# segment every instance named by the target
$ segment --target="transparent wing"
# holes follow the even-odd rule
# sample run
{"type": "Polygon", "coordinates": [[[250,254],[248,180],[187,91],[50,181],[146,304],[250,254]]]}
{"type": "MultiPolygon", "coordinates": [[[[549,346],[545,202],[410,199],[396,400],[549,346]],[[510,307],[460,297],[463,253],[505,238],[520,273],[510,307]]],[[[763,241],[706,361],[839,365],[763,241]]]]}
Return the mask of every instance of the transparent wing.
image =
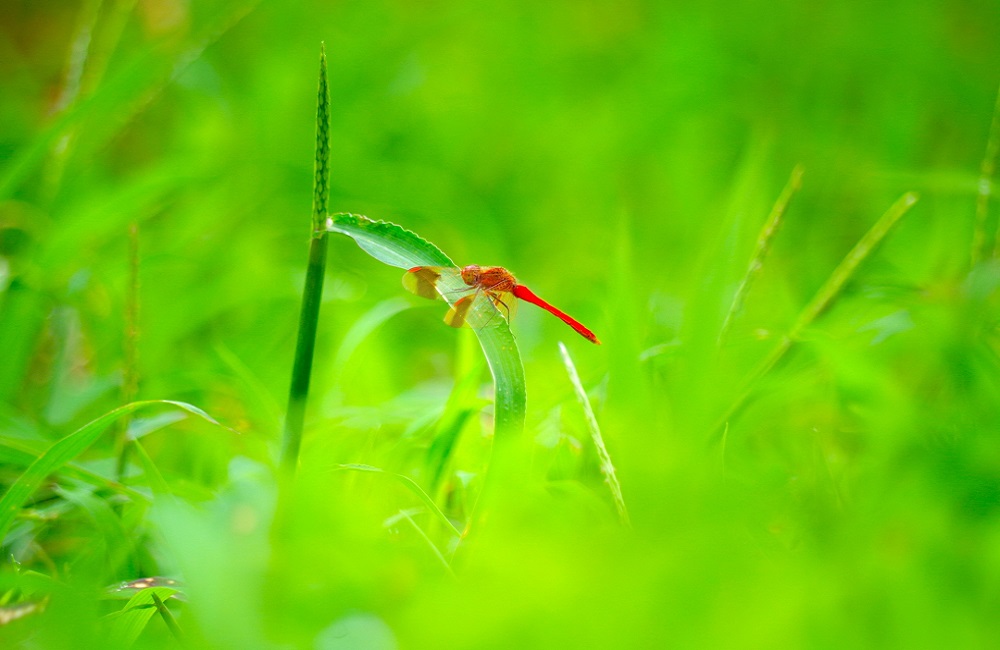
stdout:
{"type": "Polygon", "coordinates": [[[505,291],[500,292],[486,292],[499,313],[510,323],[517,312],[518,301],[512,293],[505,291]]]}
{"type": "Polygon", "coordinates": [[[423,298],[445,300],[451,307],[444,318],[445,323],[453,327],[470,327],[477,329],[487,327],[496,321],[498,312],[505,318],[511,318],[516,309],[517,299],[508,291],[491,291],[467,285],[462,279],[460,269],[453,267],[420,266],[409,269],[402,278],[403,286],[412,293],[423,298]]]}
{"type": "Polygon", "coordinates": [[[476,312],[473,309],[474,303],[481,294],[477,291],[476,293],[465,296],[456,301],[444,316],[444,322],[448,325],[452,327],[458,328],[467,326],[471,327],[469,320],[470,316],[476,312]]]}
{"type": "Polygon", "coordinates": [[[456,269],[445,267],[421,266],[407,270],[402,279],[403,286],[412,293],[423,298],[434,299],[444,298],[441,292],[451,290],[447,287],[453,287],[455,278],[461,281],[456,269]]]}
{"type": "Polygon", "coordinates": [[[453,327],[471,327],[475,329],[481,329],[489,326],[495,322],[497,318],[505,318],[509,321],[516,311],[517,301],[510,292],[491,292],[478,290],[474,293],[464,296],[455,302],[444,318],[445,323],[453,327]]]}

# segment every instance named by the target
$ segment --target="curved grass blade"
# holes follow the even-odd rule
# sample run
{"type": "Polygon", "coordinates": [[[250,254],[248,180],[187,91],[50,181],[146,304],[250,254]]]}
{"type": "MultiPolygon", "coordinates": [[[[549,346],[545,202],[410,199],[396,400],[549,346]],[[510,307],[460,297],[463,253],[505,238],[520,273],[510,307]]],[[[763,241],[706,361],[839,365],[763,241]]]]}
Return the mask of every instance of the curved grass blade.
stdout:
{"type": "Polygon", "coordinates": [[[96,441],[107,427],[119,418],[146,406],[159,405],[167,405],[182,409],[218,426],[226,428],[202,410],[192,405],[183,402],[164,400],[150,400],[131,403],[117,408],[97,418],[54,444],[27,468],[0,499],[0,543],[5,538],[19,510],[44,479],[84,452],[92,444],[96,441]]]}
{"type": "Polygon", "coordinates": [[[403,269],[408,269],[419,266],[445,266],[456,267],[455,263],[433,244],[425,240],[418,235],[396,224],[389,222],[372,220],[362,215],[340,213],[328,217],[324,226],[326,231],[344,234],[352,238],[366,252],[376,259],[388,265],[403,269]]]}
{"type": "Polygon", "coordinates": [[[364,472],[381,474],[392,477],[397,480],[413,492],[446,527],[456,536],[461,537],[461,533],[420,486],[412,479],[404,475],[392,472],[373,466],[362,464],[339,464],[334,469],[340,470],[364,472]]]}
{"type": "Polygon", "coordinates": [[[412,527],[418,535],[428,546],[437,559],[439,560],[449,575],[454,578],[455,574],[450,564],[441,551],[437,547],[427,534],[416,522],[407,511],[402,511],[400,514],[412,527]]]}
{"type": "Polygon", "coordinates": [[[401,298],[391,298],[377,304],[359,318],[346,333],[336,354],[333,364],[335,376],[340,376],[349,359],[371,333],[394,316],[409,308],[409,304],[401,298]]]}
{"type": "MultiPolygon", "coordinates": [[[[524,373],[518,349],[506,320],[498,317],[490,319],[490,326],[474,330],[481,346],[494,379],[495,395],[495,430],[498,440],[505,440],[523,431],[526,400],[524,373]]],[[[412,232],[392,223],[372,220],[360,215],[338,214],[326,219],[325,230],[349,236],[365,251],[376,259],[388,265],[407,270],[419,266],[456,266],[440,249],[412,232]]],[[[461,294],[457,291],[466,287],[445,285],[442,289],[442,297],[453,307],[461,294]],[[455,295],[457,299],[450,299],[448,295],[455,295]]],[[[478,301],[479,305],[473,309],[497,310],[489,301],[478,301]]],[[[448,282],[448,278],[442,277],[442,282],[448,282]]]]}
{"type": "MultiPolygon", "coordinates": [[[[90,470],[72,463],[67,463],[59,471],[63,474],[96,487],[129,496],[132,500],[148,501],[148,495],[100,475],[90,470]]],[[[42,451],[31,448],[22,441],[7,439],[0,439],[0,464],[23,466],[27,467],[41,455],[42,451]]]]}

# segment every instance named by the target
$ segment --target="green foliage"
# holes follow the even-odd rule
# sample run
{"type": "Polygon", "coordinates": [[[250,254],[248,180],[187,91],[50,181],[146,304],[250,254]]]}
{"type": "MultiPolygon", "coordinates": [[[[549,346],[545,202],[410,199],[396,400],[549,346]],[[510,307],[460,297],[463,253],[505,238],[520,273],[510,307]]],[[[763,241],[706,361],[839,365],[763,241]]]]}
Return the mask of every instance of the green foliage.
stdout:
{"type": "Polygon", "coordinates": [[[990,647],[1000,632],[995,584],[1000,580],[1000,263],[996,257],[1000,5],[994,2],[848,3],[486,2],[199,2],[12,3],[0,27],[0,525],[0,647],[20,647],[426,647],[990,647]],[[401,268],[496,263],[595,331],[604,344],[593,347],[543,311],[524,304],[513,321],[473,333],[441,324],[446,305],[411,297],[400,286],[401,268]],[[306,277],[314,339],[308,406],[303,399],[295,481],[279,480],[283,421],[306,277]],[[176,577],[184,586],[155,582],[130,604],[108,587],[150,576],[176,577]],[[316,54],[321,41],[330,67],[316,99],[316,54]]]}
{"type": "Polygon", "coordinates": [[[138,592],[130,599],[123,609],[113,615],[111,633],[108,643],[110,648],[127,648],[133,645],[153,616],[157,614],[159,607],[153,598],[166,599],[175,594],[177,590],[165,587],[152,587],[138,592]]]}
{"type": "Polygon", "coordinates": [[[93,444],[97,438],[115,420],[141,407],[160,404],[174,406],[199,416],[215,424],[219,424],[200,409],[189,404],[165,400],[154,400],[124,405],[96,419],[59,441],[34,461],[5,492],[0,501],[0,538],[5,537],[13,521],[26,501],[46,477],[61,469],[63,465],[77,457],[93,444]]]}

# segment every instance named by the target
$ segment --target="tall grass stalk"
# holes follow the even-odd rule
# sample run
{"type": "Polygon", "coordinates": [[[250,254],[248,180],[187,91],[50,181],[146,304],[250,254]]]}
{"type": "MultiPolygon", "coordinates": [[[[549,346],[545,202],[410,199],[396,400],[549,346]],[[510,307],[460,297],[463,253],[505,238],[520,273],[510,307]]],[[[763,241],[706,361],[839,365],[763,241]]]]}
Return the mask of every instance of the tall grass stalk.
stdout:
{"type": "MultiPolygon", "coordinates": [[[[998,89],[994,112],[987,140],[987,146],[981,166],[981,172],[978,187],[976,211],[976,227],[972,255],[972,261],[974,265],[985,254],[989,199],[993,192],[995,171],[997,160],[1000,155],[1000,89],[998,89]]],[[[998,218],[993,240],[993,257],[1000,257],[1000,220],[998,218]]]]}
{"type": "Polygon", "coordinates": [[[565,345],[560,340],[559,347],[563,362],[577,398],[585,414],[589,430],[599,458],[601,471],[610,490],[621,523],[626,526],[630,524],[629,516],[624,502],[620,483],[617,477],[615,469],[603,440],[601,432],[591,405],[573,362],[565,345]]]}
{"type": "Polygon", "coordinates": [[[858,242],[837,267],[812,299],[803,309],[789,330],[742,384],[735,399],[712,429],[713,436],[717,435],[745,403],[758,380],[769,372],[784,356],[801,335],[832,303],[861,264],[883,240],[893,227],[919,199],[915,192],[908,192],[898,199],[865,235],[858,242]]]}
{"type": "MultiPolygon", "coordinates": [[[[124,361],[122,391],[122,402],[127,404],[135,401],[138,391],[138,346],[139,274],[138,224],[132,223],[129,229],[129,269],[125,316],[125,327],[123,353],[124,361]]],[[[127,414],[120,420],[117,443],[117,464],[116,473],[118,482],[122,481],[127,465],[129,450],[128,430],[132,414],[127,414]]]]}
{"type": "Polygon", "coordinates": [[[746,272],[737,288],[719,334],[718,341],[720,345],[727,336],[735,317],[742,311],[743,303],[752,283],[758,274],[771,247],[771,243],[781,224],[788,205],[791,199],[801,186],[801,180],[803,172],[801,165],[797,165],[792,171],[789,180],[774,205],[758,236],[755,249],[746,272]]]}
{"type": "Polygon", "coordinates": [[[300,314],[298,332],[281,453],[281,465],[289,473],[293,473],[297,465],[309,388],[325,271],[328,243],[327,234],[323,227],[327,211],[329,192],[329,163],[330,159],[329,132],[330,104],[325,47],[321,44],[318,94],[313,206],[309,258],[300,314]]]}
{"type": "MultiPolygon", "coordinates": [[[[89,0],[81,4],[79,17],[69,47],[63,79],[55,102],[54,113],[62,113],[76,102],[80,96],[84,74],[99,16],[102,2],[98,0],[89,0]]],[[[45,167],[45,188],[48,195],[53,196],[62,176],[75,134],[75,127],[64,132],[59,139],[54,142],[48,163],[45,167]]]]}
{"type": "MultiPolygon", "coordinates": [[[[987,144],[980,170],[980,176],[977,189],[977,196],[975,216],[975,224],[971,249],[971,265],[975,266],[989,254],[988,213],[989,202],[993,188],[993,180],[997,159],[1000,154],[1000,89],[998,89],[994,112],[987,138],[987,144]]],[[[993,256],[1000,254],[1000,231],[994,235],[993,247],[993,256]]]]}

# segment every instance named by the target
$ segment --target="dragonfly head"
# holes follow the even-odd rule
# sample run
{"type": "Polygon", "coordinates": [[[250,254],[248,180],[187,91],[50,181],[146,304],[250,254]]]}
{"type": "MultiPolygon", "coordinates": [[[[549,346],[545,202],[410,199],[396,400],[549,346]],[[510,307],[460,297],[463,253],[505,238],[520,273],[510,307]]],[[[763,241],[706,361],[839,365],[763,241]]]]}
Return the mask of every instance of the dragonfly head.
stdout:
{"type": "Polygon", "coordinates": [[[467,265],[461,269],[461,276],[464,283],[469,286],[475,286],[480,283],[481,275],[481,267],[478,265],[467,265]]]}

